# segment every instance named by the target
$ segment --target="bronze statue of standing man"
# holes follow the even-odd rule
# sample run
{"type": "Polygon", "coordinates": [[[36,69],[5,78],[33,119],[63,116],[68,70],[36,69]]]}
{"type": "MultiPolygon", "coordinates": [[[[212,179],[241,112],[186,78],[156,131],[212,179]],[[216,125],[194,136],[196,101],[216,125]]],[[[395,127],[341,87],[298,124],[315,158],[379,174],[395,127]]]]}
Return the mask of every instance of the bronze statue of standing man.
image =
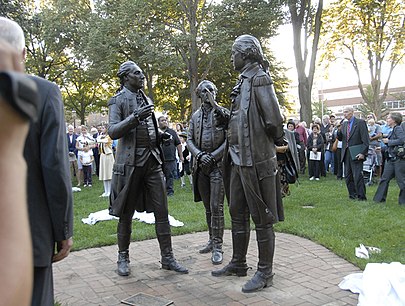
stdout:
{"type": "Polygon", "coordinates": [[[233,43],[231,60],[235,69],[240,72],[239,81],[231,93],[232,102],[230,118],[228,125],[226,144],[224,155],[224,184],[229,206],[232,223],[232,235],[233,253],[231,262],[220,270],[212,271],[212,276],[224,276],[229,275],[246,276],[248,268],[246,261],[246,257],[250,234],[250,216],[255,224],[259,259],[256,273],[242,288],[242,292],[255,292],[272,285],[273,273],[273,260],[275,245],[275,235],[273,229],[273,224],[284,219],[283,212],[280,186],[277,171],[276,149],[275,144],[282,144],[283,136],[283,120],[273,86],[273,82],[268,72],[268,63],[264,56],[259,42],[255,37],[248,35],[241,35],[233,43]]]}
{"type": "Polygon", "coordinates": [[[193,179],[194,199],[196,202],[203,201],[209,233],[209,240],[206,246],[199,253],[205,253],[212,252],[211,260],[214,265],[222,263],[223,259],[222,247],[224,228],[224,214],[223,210],[224,194],[221,165],[225,144],[225,130],[222,124],[223,116],[228,116],[227,110],[219,106],[215,101],[217,90],[216,86],[210,81],[204,80],[197,86],[196,90],[197,96],[201,99],[202,105],[191,117],[187,141],[187,146],[193,157],[193,179]]]}
{"type": "Polygon", "coordinates": [[[117,230],[118,246],[118,275],[125,276],[130,275],[129,256],[129,250],[132,228],[132,218],[135,210],[141,212],[145,211],[154,213],[155,219],[155,227],[161,253],[161,263],[163,269],[171,270],[181,273],[188,273],[187,269],[178,263],[173,256],[171,238],[171,231],[168,218],[168,207],[164,177],[162,169],[163,157],[161,147],[161,136],[158,131],[157,122],[153,111],[154,107],[152,101],[148,99],[142,90],[145,77],[141,69],[133,61],[127,61],[121,65],[117,74],[120,79],[121,90],[108,101],[109,111],[109,124],[108,133],[112,139],[119,139],[115,163],[113,167],[112,188],[110,196],[110,214],[119,217],[117,230]]]}

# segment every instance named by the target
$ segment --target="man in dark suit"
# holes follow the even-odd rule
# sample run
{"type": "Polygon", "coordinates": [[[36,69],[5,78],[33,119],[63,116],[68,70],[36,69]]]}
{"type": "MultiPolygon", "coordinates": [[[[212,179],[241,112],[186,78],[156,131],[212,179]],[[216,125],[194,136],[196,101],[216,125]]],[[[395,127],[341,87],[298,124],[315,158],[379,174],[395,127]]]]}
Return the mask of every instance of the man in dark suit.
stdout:
{"type": "Polygon", "coordinates": [[[363,177],[363,163],[368,153],[369,139],[367,125],[365,121],[354,116],[354,109],[350,106],[344,107],[343,115],[346,120],[342,125],[337,135],[339,140],[342,141],[341,161],[344,162],[345,179],[350,199],[362,200],[366,200],[366,192],[365,183],[363,177]]]}
{"type": "MultiPolygon", "coordinates": [[[[38,89],[39,101],[38,120],[31,123],[24,150],[24,156],[27,163],[28,171],[27,179],[28,185],[27,189],[29,216],[34,255],[34,285],[31,305],[46,306],[54,306],[52,267],[52,263],[64,259],[69,253],[73,243],[72,238],[73,213],[72,208],[72,192],[69,172],[68,151],[63,106],[60,90],[55,84],[38,77],[32,76],[31,79],[35,82],[38,89]]],[[[21,53],[23,60],[25,53],[23,31],[18,24],[6,18],[0,18],[0,38],[5,39],[21,53]]]]}
{"type": "Polygon", "coordinates": [[[0,129],[8,132],[0,134],[0,175],[3,179],[0,185],[0,259],[0,284],[1,305],[28,305],[31,299],[33,275],[32,266],[32,250],[27,208],[26,193],[26,186],[20,182],[26,181],[27,168],[23,155],[24,146],[29,127],[29,119],[33,120],[36,116],[37,94],[35,85],[23,72],[25,67],[21,62],[21,54],[17,53],[11,45],[0,39],[0,129]]]}

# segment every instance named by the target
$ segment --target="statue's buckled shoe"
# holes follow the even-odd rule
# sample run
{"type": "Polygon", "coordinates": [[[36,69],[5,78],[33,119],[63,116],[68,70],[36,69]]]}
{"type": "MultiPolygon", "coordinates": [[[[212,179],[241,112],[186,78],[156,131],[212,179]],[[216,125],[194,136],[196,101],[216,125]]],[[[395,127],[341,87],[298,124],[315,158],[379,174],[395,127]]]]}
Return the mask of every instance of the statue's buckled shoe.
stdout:
{"type": "Polygon", "coordinates": [[[184,274],[188,274],[188,269],[177,262],[174,258],[169,258],[171,259],[162,259],[161,263],[162,265],[162,269],[175,271],[176,272],[184,274]]]}
{"type": "Polygon", "coordinates": [[[220,270],[216,270],[211,272],[211,275],[216,277],[225,276],[235,275],[240,277],[248,275],[247,274],[247,270],[250,268],[245,264],[247,263],[241,264],[233,263],[231,262],[220,270]]]}
{"type": "Polygon", "coordinates": [[[244,284],[242,288],[242,292],[247,293],[256,292],[261,290],[264,288],[269,287],[273,285],[273,279],[274,273],[271,273],[268,275],[263,272],[260,271],[256,271],[255,275],[245,284],[244,284]]]}
{"type": "Polygon", "coordinates": [[[218,247],[214,247],[212,251],[212,255],[211,258],[212,264],[217,265],[221,264],[223,260],[223,255],[222,248],[218,247]]]}

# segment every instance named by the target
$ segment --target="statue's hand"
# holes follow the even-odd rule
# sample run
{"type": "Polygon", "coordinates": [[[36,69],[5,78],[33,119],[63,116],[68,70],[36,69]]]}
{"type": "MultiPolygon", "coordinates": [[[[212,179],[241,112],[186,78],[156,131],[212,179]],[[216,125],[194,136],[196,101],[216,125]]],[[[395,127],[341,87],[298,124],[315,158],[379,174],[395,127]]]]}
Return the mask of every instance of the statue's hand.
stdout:
{"type": "Polygon", "coordinates": [[[139,120],[142,121],[149,117],[152,113],[154,109],[154,106],[150,104],[145,106],[144,106],[134,111],[134,115],[136,118],[137,116],[139,120]]]}
{"type": "Polygon", "coordinates": [[[213,160],[211,156],[212,155],[205,153],[207,154],[205,154],[201,157],[200,162],[203,166],[208,166],[212,164],[213,164],[213,160]]]}
{"type": "Polygon", "coordinates": [[[210,173],[211,173],[215,166],[215,160],[213,156],[210,154],[206,153],[202,155],[200,159],[200,168],[202,169],[203,173],[207,175],[210,173]]]}

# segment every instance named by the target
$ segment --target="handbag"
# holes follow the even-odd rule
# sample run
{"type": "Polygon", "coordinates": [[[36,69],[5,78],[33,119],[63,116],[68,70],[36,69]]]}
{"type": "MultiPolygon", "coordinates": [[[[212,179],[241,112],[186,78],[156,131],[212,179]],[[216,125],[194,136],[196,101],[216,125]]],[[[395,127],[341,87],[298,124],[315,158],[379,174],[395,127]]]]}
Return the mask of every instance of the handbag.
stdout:
{"type": "Polygon", "coordinates": [[[298,176],[298,172],[296,168],[290,152],[286,152],[286,158],[284,166],[284,170],[288,184],[294,184],[297,180],[298,176]]]}
{"type": "Polygon", "coordinates": [[[336,152],[338,148],[338,139],[336,138],[332,145],[331,151],[334,152],[336,152]]]}

